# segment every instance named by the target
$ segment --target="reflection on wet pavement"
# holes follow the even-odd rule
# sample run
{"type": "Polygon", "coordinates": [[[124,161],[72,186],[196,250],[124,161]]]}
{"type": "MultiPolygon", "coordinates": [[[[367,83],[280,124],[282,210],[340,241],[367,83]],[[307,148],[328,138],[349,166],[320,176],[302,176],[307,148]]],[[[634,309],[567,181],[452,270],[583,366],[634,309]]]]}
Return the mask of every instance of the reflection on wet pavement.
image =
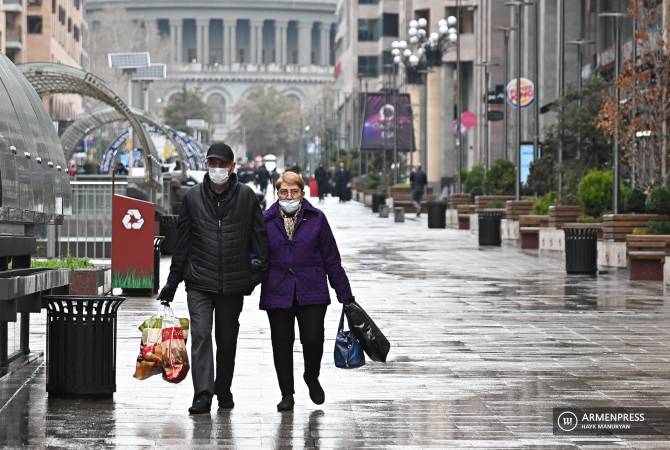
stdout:
{"type": "MultiPolygon", "coordinates": [[[[552,433],[552,408],[558,406],[670,406],[670,347],[669,310],[661,285],[645,283],[630,284],[625,273],[611,272],[594,277],[567,277],[560,256],[523,253],[514,247],[478,249],[475,236],[463,231],[427,229],[425,219],[397,224],[377,217],[358,204],[340,205],[331,200],[324,206],[334,230],[356,297],[391,340],[392,348],[387,364],[371,362],[359,369],[335,369],[331,357],[340,308],[332,304],[326,319],[326,339],[322,373],[327,402],[320,406],[313,405],[296,375],[296,408],[293,413],[277,414],[275,407],[280,398],[274,371],[267,317],[257,309],[258,292],[246,300],[242,318],[234,385],[235,409],[229,412],[212,411],[211,416],[189,417],[187,411],[193,391],[189,379],[179,385],[170,385],[157,378],[141,381],[131,378],[139,339],[137,325],[156,308],[154,300],[130,297],[119,312],[117,392],[113,400],[70,400],[46,398],[44,362],[38,361],[0,383],[0,443],[8,446],[209,448],[216,446],[242,448],[389,448],[584,448],[610,446],[620,448],[667,448],[670,443],[657,436],[554,437],[552,433]],[[33,371],[35,376],[7,402],[33,371]]],[[[44,316],[34,316],[32,349],[44,349],[44,316]]],[[[182,289],[174,306],[179,315],[187,314],[182,289]]],[[[161,277],[166,278],[170,259],[162,260],[161,277]]],[[[301,372],[302,356],[296,353],[296,373],[301,372]]]]}

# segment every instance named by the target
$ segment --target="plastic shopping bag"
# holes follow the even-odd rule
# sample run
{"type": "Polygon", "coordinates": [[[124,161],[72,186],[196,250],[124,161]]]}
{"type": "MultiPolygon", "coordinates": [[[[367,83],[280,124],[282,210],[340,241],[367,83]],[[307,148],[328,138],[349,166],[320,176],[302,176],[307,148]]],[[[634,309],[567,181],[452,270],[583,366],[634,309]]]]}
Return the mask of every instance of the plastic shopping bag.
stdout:
{"type": "Polygon", "coordinates": [[[184,344],[185,343],[189,327],[189,320],[184,318],[182,319],[175,319],[169,307],[160,312],[145,320],[139,327],[142,335],[139,353],[136,360],[136,367],[134,377],[140,380],[146,379],[154,375],[164,374],[164,351],[163,334],[164,322],[167,326],[166,317],[170,320],[170,327],[174,326],[175,321],[181,326],[184,344]]]}
{"type": "Polygon", "coordinates": [[[179,383],[187,376],[190,366],[186,346],[186,342],[188,334],[188,323],[185,328],[181,322],[185,319],[176,319],[168,308],[168,314],[163,321],[162,336],[162,357],[163,379],[171,383],[179,383]]]}

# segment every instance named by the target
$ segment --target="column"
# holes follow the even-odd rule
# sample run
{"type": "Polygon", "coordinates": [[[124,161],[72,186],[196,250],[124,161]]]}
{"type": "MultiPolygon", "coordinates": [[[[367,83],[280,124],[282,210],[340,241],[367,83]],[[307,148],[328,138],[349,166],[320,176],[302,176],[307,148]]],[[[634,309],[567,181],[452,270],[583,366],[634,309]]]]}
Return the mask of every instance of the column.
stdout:
{"type": "Polygon", "coordinates": [[[287,55],[287,39],[288,21],[282,20],[275,20],[275,40],[276,62],[278,65],[282,66],[286,65],[288,60],[287,55]]]}
{"type": "Polygon", "coordinates": [[[250,20],[250,52],[249,59],[251,64],[261,64],[261,58],[259,58],[259,53],[262,48],[262,42],[259,38],[259,30],[262,29],[262,21],[256,20],[250,20]]]}
{"type": "Polygon", "coordinates": [[[442,82],[443,90],[442,106],[443,110],[444,118],[441,134],[442,143],[441,147],[442,155],[442,176],[452,177],[454,180],[458,173],[458,155],[454,137],[452,133],[451,124],[454,110],[455,76],[456,67],[454,63],[441,66],[444,73],[442,82]]]}
{"type": "Polygon", "coordinates": [[[298,64],[302,66],[310,65],[311,61],[311,32],[313,24],[312,22],[302,22],[298,22],[298,64]]]}
{"type": "Polygon", "coordinates": [[[197,47],[196,53],[198,62],[202,64],[206,64],[206,55],[209,53],[207,47],[206,38],[208,31],[209,19],[196,19],[196,49],[197,47]]]}
{"type": "Polygon", "coordinates": [[[439,192],[441,177],[442,162],[441,153],[441,131],[443,126],[442,115],[443,110],[442,81],[442,70],[433,70],[428,72],[427,81],[428,85],[427,100],[428,104],[427,109],[427,158],[425,170],[429,185],[434,187],[434,192],[439,192]]]}
{"type": "Polygon", "coordinates": [[[176,21],[171,19],[170,22],[170,32],[171,54],[171,58],[173,63],[178,63],[178,50],[177,29],[177,25],[176,21]]]}
{"type": "Polygon", "coordinates": [[[325,22],[321,22],[320,49],[321,57],[320,64],[323,66],[329,66],[330,41],[330,23],[325,22]]]}
{"type": "Polygon", "coordinates": [[[236,40],[236,26],[237,20],[233,19],[229,21],[224,21],[223,35],[224,63],[226,65],[230,65],[237,61],[236,40]]]}
{"type": "Polygon", "coordinates": [[[184,62],[184,22],[181,18],[177,22],[177,58],[176,60],[178,65],[184,62]]]}

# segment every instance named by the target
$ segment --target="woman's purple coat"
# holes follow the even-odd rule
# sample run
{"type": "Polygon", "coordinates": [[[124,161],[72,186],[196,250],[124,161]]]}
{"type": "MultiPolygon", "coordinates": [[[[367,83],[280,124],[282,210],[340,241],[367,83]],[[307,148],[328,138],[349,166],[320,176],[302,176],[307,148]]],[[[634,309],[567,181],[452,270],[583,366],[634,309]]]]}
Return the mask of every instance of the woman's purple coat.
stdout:
{"type": "Polygon", "coordinates": [[[295,297],[300,305],[330,304],[329,291],[326,280],[327,276],[340,301],[352,298],[350,284],[342,265],[336,242],[324,213],[304,199],[302,203],[302,219],[296,227],[292,241],[288,240],[278,203],[273,204],[264,214],[269,246],[269,266],[268,275],[262,286],[260,304],[260,309],[287,309],[292,307],[295,297]]]}

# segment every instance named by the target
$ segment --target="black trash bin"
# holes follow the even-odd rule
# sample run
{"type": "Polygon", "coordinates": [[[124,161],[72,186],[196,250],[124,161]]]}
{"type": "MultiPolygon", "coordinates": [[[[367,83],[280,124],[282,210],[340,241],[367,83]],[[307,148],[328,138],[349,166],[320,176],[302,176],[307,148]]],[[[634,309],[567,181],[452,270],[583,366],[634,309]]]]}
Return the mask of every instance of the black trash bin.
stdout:
{"type": "Polygon", "coordinates": [[[501,221],[504,211],[500,209],[485,209],[478,212],[478,235],[479,245],[501,246],[501,221]]]}
{"type": "Polygon", "coordinates": [[[447,206],[446,202],[440,201],[427,201],[428,223],[428,228],[446,228],[446,212],[447,206]]]}
{"type": "Polygon", "coordinates": [[[580,228],[564,227],[565,239],[565,250],[566,272],[569,274],[588,274],[592,275],[597,273],[597,239],[598,229],[587,227],[580,228]]]}
{"type": "Polygon", "coordinates": [[[162,255],[169,255],[173,254],[176,245],[178,233],[177,222],[178,224],[178,215],[164,215],[160,217],[159,231],[160,235],[164,237],[160,249],[162,255]]]}
{"type": "Polygon", "coordinates": [[[381,192],[376,192],[372,194],[372,209],[373,213],[378,213],[380,205],[385,204],[386,198],[386,194],[381,192]]]}
{"type": "Polygon", "coordinates": [[[116,357],[117,311],[125,297],[77,296],[46,296],[42,297],[47,309],[47,380],[46,389],[50,397],[111,397],[116,390],[116,357]]]}

